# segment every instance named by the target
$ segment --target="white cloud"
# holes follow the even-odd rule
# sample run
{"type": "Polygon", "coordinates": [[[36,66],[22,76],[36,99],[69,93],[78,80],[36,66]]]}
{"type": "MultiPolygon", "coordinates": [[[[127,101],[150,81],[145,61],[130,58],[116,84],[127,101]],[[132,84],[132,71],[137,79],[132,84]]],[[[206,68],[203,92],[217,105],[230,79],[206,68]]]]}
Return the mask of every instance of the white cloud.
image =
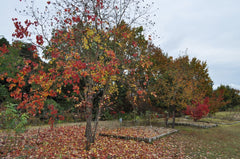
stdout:
{"type": "Polygon", "coordinates": [[[230,87],[235,88],[239,90],[240,90],[240,85],[234,84],[229,84],[230,87]]]}

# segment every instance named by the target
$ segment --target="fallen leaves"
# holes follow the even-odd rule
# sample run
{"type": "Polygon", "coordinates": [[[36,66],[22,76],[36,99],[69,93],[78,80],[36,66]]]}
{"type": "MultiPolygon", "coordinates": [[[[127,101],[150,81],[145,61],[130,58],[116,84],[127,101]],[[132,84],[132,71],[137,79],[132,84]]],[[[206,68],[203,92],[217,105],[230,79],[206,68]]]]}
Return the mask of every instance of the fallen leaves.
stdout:
{"type": "MultiPolygon", "coordinates": [[[[176,134],[162,138],[156,141],[151,144],[132,140],[125,140],[113,138],[99,136],[97,135],[95,143],[91,145],[91,149],[88,151],[85,150],[85,144],[86,140],[84,136],[85,131],[85,127],[75,126],[63,126],[57,127],[52,131],[48,128],[36,129],[29,130],[16,138],[16,144],[11,143],[12,140],[5,140],[5,143],[1,143],[1,147],[3,147],[0,157],[7,157],[46,158],[113,158],[117,157],[130,158],[184,158],[184,145],[179,142],[177,138],[176,134]],[[10,149],[5,149],[10,146],[12,151],[7,151],[10,149]]],[[[142,127],[137,133],[136,130],[138,129],[130,128],[121,128],[123,129],[118,131],[121,133],[128,132],[129,135],[143,135],[144,130],[142,127]]],[[[152,136],[153,130],[145,131],[145,135],[152,136]]]]}
{"type": "Polygon", "coordinates": [[[165,134],[172,131],[174,129],[169,129],[153,127],[147,127],[140,126],[136,127],[125,127],[112,130],[112,129],[105,130],[101,131],[101,134],[115,135],[124,136],[134,137],[145,138],[152,138],[158,136],[162,134],[165,134]]]}

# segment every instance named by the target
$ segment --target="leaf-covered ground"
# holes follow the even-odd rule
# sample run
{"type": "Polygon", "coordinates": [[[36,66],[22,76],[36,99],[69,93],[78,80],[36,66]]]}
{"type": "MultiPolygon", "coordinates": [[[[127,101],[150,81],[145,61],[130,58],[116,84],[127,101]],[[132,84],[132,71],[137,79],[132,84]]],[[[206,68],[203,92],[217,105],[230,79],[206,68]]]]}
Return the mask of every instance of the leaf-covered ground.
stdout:
{"type": "Polygon", "coordinates": [[[112,136],[110,135],[126,137],[139,138],[151,138],[156,137],[160,135],[166,135],[176,131],[173,129],[161,127],[142,126],[136,126],[134,127],[125,127],[114,129],[103,129],[100,133],[105,135],[112,136]]]}
{"type": "Polygon", "coordinates": [[[113,138],[97,136],[96,142],[91,147],[90,151],[84,151],[86,140],[84,136],[85,127],[73,126],[63,126],[56,128],[52,131],[47,128],[42,129],[38,133],[38,129],[34,129],[30,130],[17,138],[16,142],[6,141],[2,141],[4,140],[2,135],[1,148],[1,157],[6,156],[10,158],[14,157],[39,158],[95,158],[114,158],[118,157],[129,158],[184,158],[185,155],[184,150],[184,143],[178,139],[178,135],[174,135],[163,138],[152,143],[152,144],[130,140],[117,139],[113,138]]]}
{"type": "MultiPolygon", "coordinates": [[[[221,158],[239,158],[240,154],[240,124],[233,124],[235,125],[221,126],[208,129],[204,129],[188,127],[177,127],[179,132],[159,139],[152,143],[148,143],[130,140],[119,139],[108,137],[97,136],[96,142],[91,147],[90,151],[84,151],[86,140],[84,136],[85,127],[73,125],[69,126],[63,126],[57,127],[52,131],[45,127],[40,129],[31,129],[19,136],[6,139],[6,134],[0,133],[0,158],[12,158],[16,157],[23,158],[95,158],[160,158],[168,159],[173,158],[189,158],[187,159],[204,158],[212,159],[221,158]]],[[[131,136],[132,133],[137,133],[132,130],[125,129],[127,133],[131,136]]]]}

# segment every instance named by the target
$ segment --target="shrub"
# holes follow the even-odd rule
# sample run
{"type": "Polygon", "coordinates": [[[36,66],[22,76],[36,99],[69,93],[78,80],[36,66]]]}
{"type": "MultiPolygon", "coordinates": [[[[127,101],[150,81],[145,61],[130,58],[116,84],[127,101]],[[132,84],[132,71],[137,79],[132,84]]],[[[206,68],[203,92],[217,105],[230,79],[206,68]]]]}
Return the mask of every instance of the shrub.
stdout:
{"type": "Polygon", "coordinates": [[[103,111],[101,116],[101,120],[111,120],[115,118],[113,116],[118,112],[112,111],[111,113],[108,109],[104,111],[103,111]]]}
{"type": "Polygon", "coordinates": [[[192,120],[196,121],[200,119],[204,116],[206,116],[209,112],[209,98],[205,98],[203,102],[204,103],[198,102],[196,102],[194,101],[192,106],[188,105],[186,111],[185,109],[185,114],[188,115],[189,115],[194,119],[192,120]]]}
{"type": "Polygon", "coordinates": [[[6,105],[6,110],[2,111],[0,114],[1,124],[0,122],[1,128],[9,130],[13,129],[16,133],[20,133],[25,131],[25,127],[27,123],[28,118],[29,118],[27,114],[25,113],[22,114],[17,111],[16,108],[16,104],[13,104],[11,103],[6,105]]]}

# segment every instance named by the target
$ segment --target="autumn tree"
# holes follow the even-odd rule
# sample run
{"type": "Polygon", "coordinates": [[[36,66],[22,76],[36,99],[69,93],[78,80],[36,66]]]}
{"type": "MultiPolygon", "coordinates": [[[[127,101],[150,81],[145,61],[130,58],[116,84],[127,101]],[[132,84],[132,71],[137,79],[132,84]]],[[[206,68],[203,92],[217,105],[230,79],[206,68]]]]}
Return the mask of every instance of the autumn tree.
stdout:
{"type": "MultiPolygon", "coordinates": [[[[2,86],[6,87],[9,92],[13,90],[14,90],[16,85],[21,85],[25,83],[27,83],[27,79],[24,79],[24,81],[25,82],[19,83],[17,77],[19,76],[20,70],[25,69],[27,69],[27,67],[24,68],[25,65],[27,60],[34,60],[35,62],[34,61],[35,64],[40,62],[41,61],[40,58],[33,58],[33,54],[31,50],[31,44],[27,44],[22,42],[16,41],[15,41],[11,44],[13,45],[8,45],[7,50],[9,51],[2,55],[2,56],[0,60],[0,68],[1,76],[0,83],[2,86]],[[13,83],[11,84],[7,81],[12,81],[13,83]],[[17,78],[15,80],[11,80],[15,78],[17,78]]],[[[30,88],[30,85],[27,84],[23,86],[22,93],[24,92],[28,92],[30,88]]],[[[12,100],[8,98],[8,101],[14,101],[12,100]]],[[[34,66],[30,66],[28,67],[32,67],[34,66]]]]}
{"type": "MultiPolygon", "coordinates": [[[[184,108],[190,95],[191,95],[191,91],[189,88],[192,86],[188,79],[189,75],[191,71],[188,66],[189,66],[187,62],[185,61],[187,57],[178,57],[180,58],[174,60],[171,57],[167,64],[167,68],[165,72],[161,72],[161,68],[159,68],[158,72],[154,72],[157,74],[152,75],[155,77],[155,81],[156,81],[153,86],[154,90],[155,93],[156,91],[156,96],[158,99],[158,101],[163,101],[163,102],[166,107],[166,114],[168,115],[171,111],[171,113],[173,117],[173,122],[172,127],[174,127],[175,118],[175,114],[178,109],[178,111],[184,108]]],[[[168,121],[168,117],[167,117],[166,118],[166,126],[168,121]]]]}
{"type": "Polygon", "coordinates": [[[153,64],[149,59],[149,52],[147,51],[149,43],[145,38],[143,31],[143,27],[132,27],[125,22],[123,20],[117,27],[113,29],[112,33],[114,38],[114,44],[112,41],[110,44],[117,54],[117,56],[121,63],[119,66],[120,70],[119,78],[119,82],[124,86],[128,88],[127,92],[126,97],[130,102],[134,110],[138,109],[143,111],[149,107],[149,102],[148,96],[149,92],[146,91],[148,86],[150,66],[153,64]]]}
{"type": "Polygon", "coordinates": [[[152,52],[151,59],[153,62],[152,74],[151,78],[153,83],[151,87],[156,96],[151,98],[156,102],[157,106],[158,105],[164,110],[166,110],[166,126],[167,124],[170,113],[173,117],[173,126],[174,128],[175,117],[175,113],[185,109],[187,105],[191,103],[192,101],[199,102],[205,97],[207,92],[211,92],[212,82],[209,76],[206,63],[200,61],[195,58],[190,60],[188,56],[181,56],[175,59],[168,57],[168,55],[163,53],[161,49],[156,47],[151,47],[152,52]]]}
{"type": "MultiPolygon", "coordinates": [[[[126,70],[132,73],[141,71],[143,75],[149,63],[144,62],[145,56],[141,55],[140,48],[137,53],[131,53],[131,56],[135,58],[135,63],[140,63],[139,68],[131,68],[122,61],[131,61],[130,56],[126,55],[125,47],[116,41],[117,28],[124,19],[131,24],[144,14],[139,9],[139,2],[130,0],[124,1],[106,1],[98,0],[76,1],[75,0],[69,1],[63,0],[54,2],[48,1],[43,12],[30,6],[26,13],[32,16],[33,20],[26,20],[23,25],[17,18],[12,18],[16,29],[13,36],[20,39],[32,37],[31,42],[36,44],[31,47],[33,55],[37,55],[39,49],[41,48],[45,57],[49,60],[50,68],[40,64],[34,63],[32,59],[25,61],[25,66],[21,68],[17,81],[22,85],[14,84],[15,79],[9,79],[8,82],[12,83],[16,88],[11,94],[16,99],[22,99],[22,102],[17,107],[21,109],[25,109],[30,113],[34,115],[41,112],[44,106],[44,101],[50,97],[55,97],[61,94],[63,88],[70,85],[70,89],[66,92],[70,94],[63,97],[77,101],[76,107],[81,107],[85,109],[85,115],[87,123],[85,135],[87,139],[86,149],[89,150],[90,144],[94,142],[100,114],[102,108],[110,103],[110,96],[113,92],[117,92],[116,81],[120,78],[119,74],[123,75],[126,70]],[[28,93],[21,93],[23,87],[26,83],[24,80],[30,74],[27,84],[34,85],[28,93]],[[96,114],[94,128],[92,126],[94,102],[97,102],[96,114]],[[134,18],[128,14],[129,6],[135,6],[134,18]],[[115,48],[115,44],[120,46],[119,52],[115,48]],[[99,100],[94,100],[97,95],[99,100]],[[122,52],[125,56],[119,56],[122,52]],[[125,65],[125,67],[119,67],[121,65],[125,65]],[[35,31],[31,32],[30,28],[35,31]],[[107,44],[113,43],[112,46],[107,44]]],[[[134,41],[127,41],[137,35],[131,30],[122,37],[129,39],[125,42],[129,44],[138,49],[138,43],[134,41]]],[[[51,121],[57,116],[57,112],[51,104],[50,107],[52,116],[51,121]]],[[[139,82],[137,79],[132,78],[132,83],[139,82]]],[[[134,87],[136,91],[141,88],[134,87]]],[[[139,95],[143,94],[139,90],[139,95]]]]}
{"type": "Polygon", "coordinates": [[[229,100],[225,101],[224,100],[224,93],[225,95],[224,89],[220,89],[213,91],[213,92],[209,99],[209,104],[210,114],[214,114],[220,110],[220,108],[224,107],[225,106],[232,101],[229,100]]]}
{"type": "Polygon", "coordinates": [[[23,60],[20,56],[19,58],[18,52],[19,50],[15,48],[10,48],[6,46],[5,54],[3,48],[4,47],[0,48],[1,57],[0,58],[0,104],[2,107],[2,103],[11,102],[10,94],[9,89],[9,84],[7,81],[7,77],[13,77],[16,75],[17,71],[17,69],[16,69],[19,65],[23,64],[23,60]]]}
{"type": "Polygon", "coordinates": [[[223,92],[222,97],[223,102],[225,102],[225,105],[221,105],[223,106],[218,108],[221,110],[225,110],[233,108],[239,105],[240,105],[240,94],[239,96],[240,90],[235,89],[227,85],[226,86],[224,85],[220,85],[217,89],[213,91],[213,96],[217,96],[221,95],[221,92],[223,92]]]}
{"type": "Polygon", "coordinates": [[[190,61],[190,66],[193,71],[193,74],[191,75],[192,81],[196,83],[196,88],[194,94],[195,92],[195,96],[200,96],[198,95],[202,94],[201,98],[204,98],[204,96],[211,96],[213,88],[212,89],[213,83],[213,82],[209,75],[207,64],[205,61],[202,61],[194,57],[190,61]]]}

